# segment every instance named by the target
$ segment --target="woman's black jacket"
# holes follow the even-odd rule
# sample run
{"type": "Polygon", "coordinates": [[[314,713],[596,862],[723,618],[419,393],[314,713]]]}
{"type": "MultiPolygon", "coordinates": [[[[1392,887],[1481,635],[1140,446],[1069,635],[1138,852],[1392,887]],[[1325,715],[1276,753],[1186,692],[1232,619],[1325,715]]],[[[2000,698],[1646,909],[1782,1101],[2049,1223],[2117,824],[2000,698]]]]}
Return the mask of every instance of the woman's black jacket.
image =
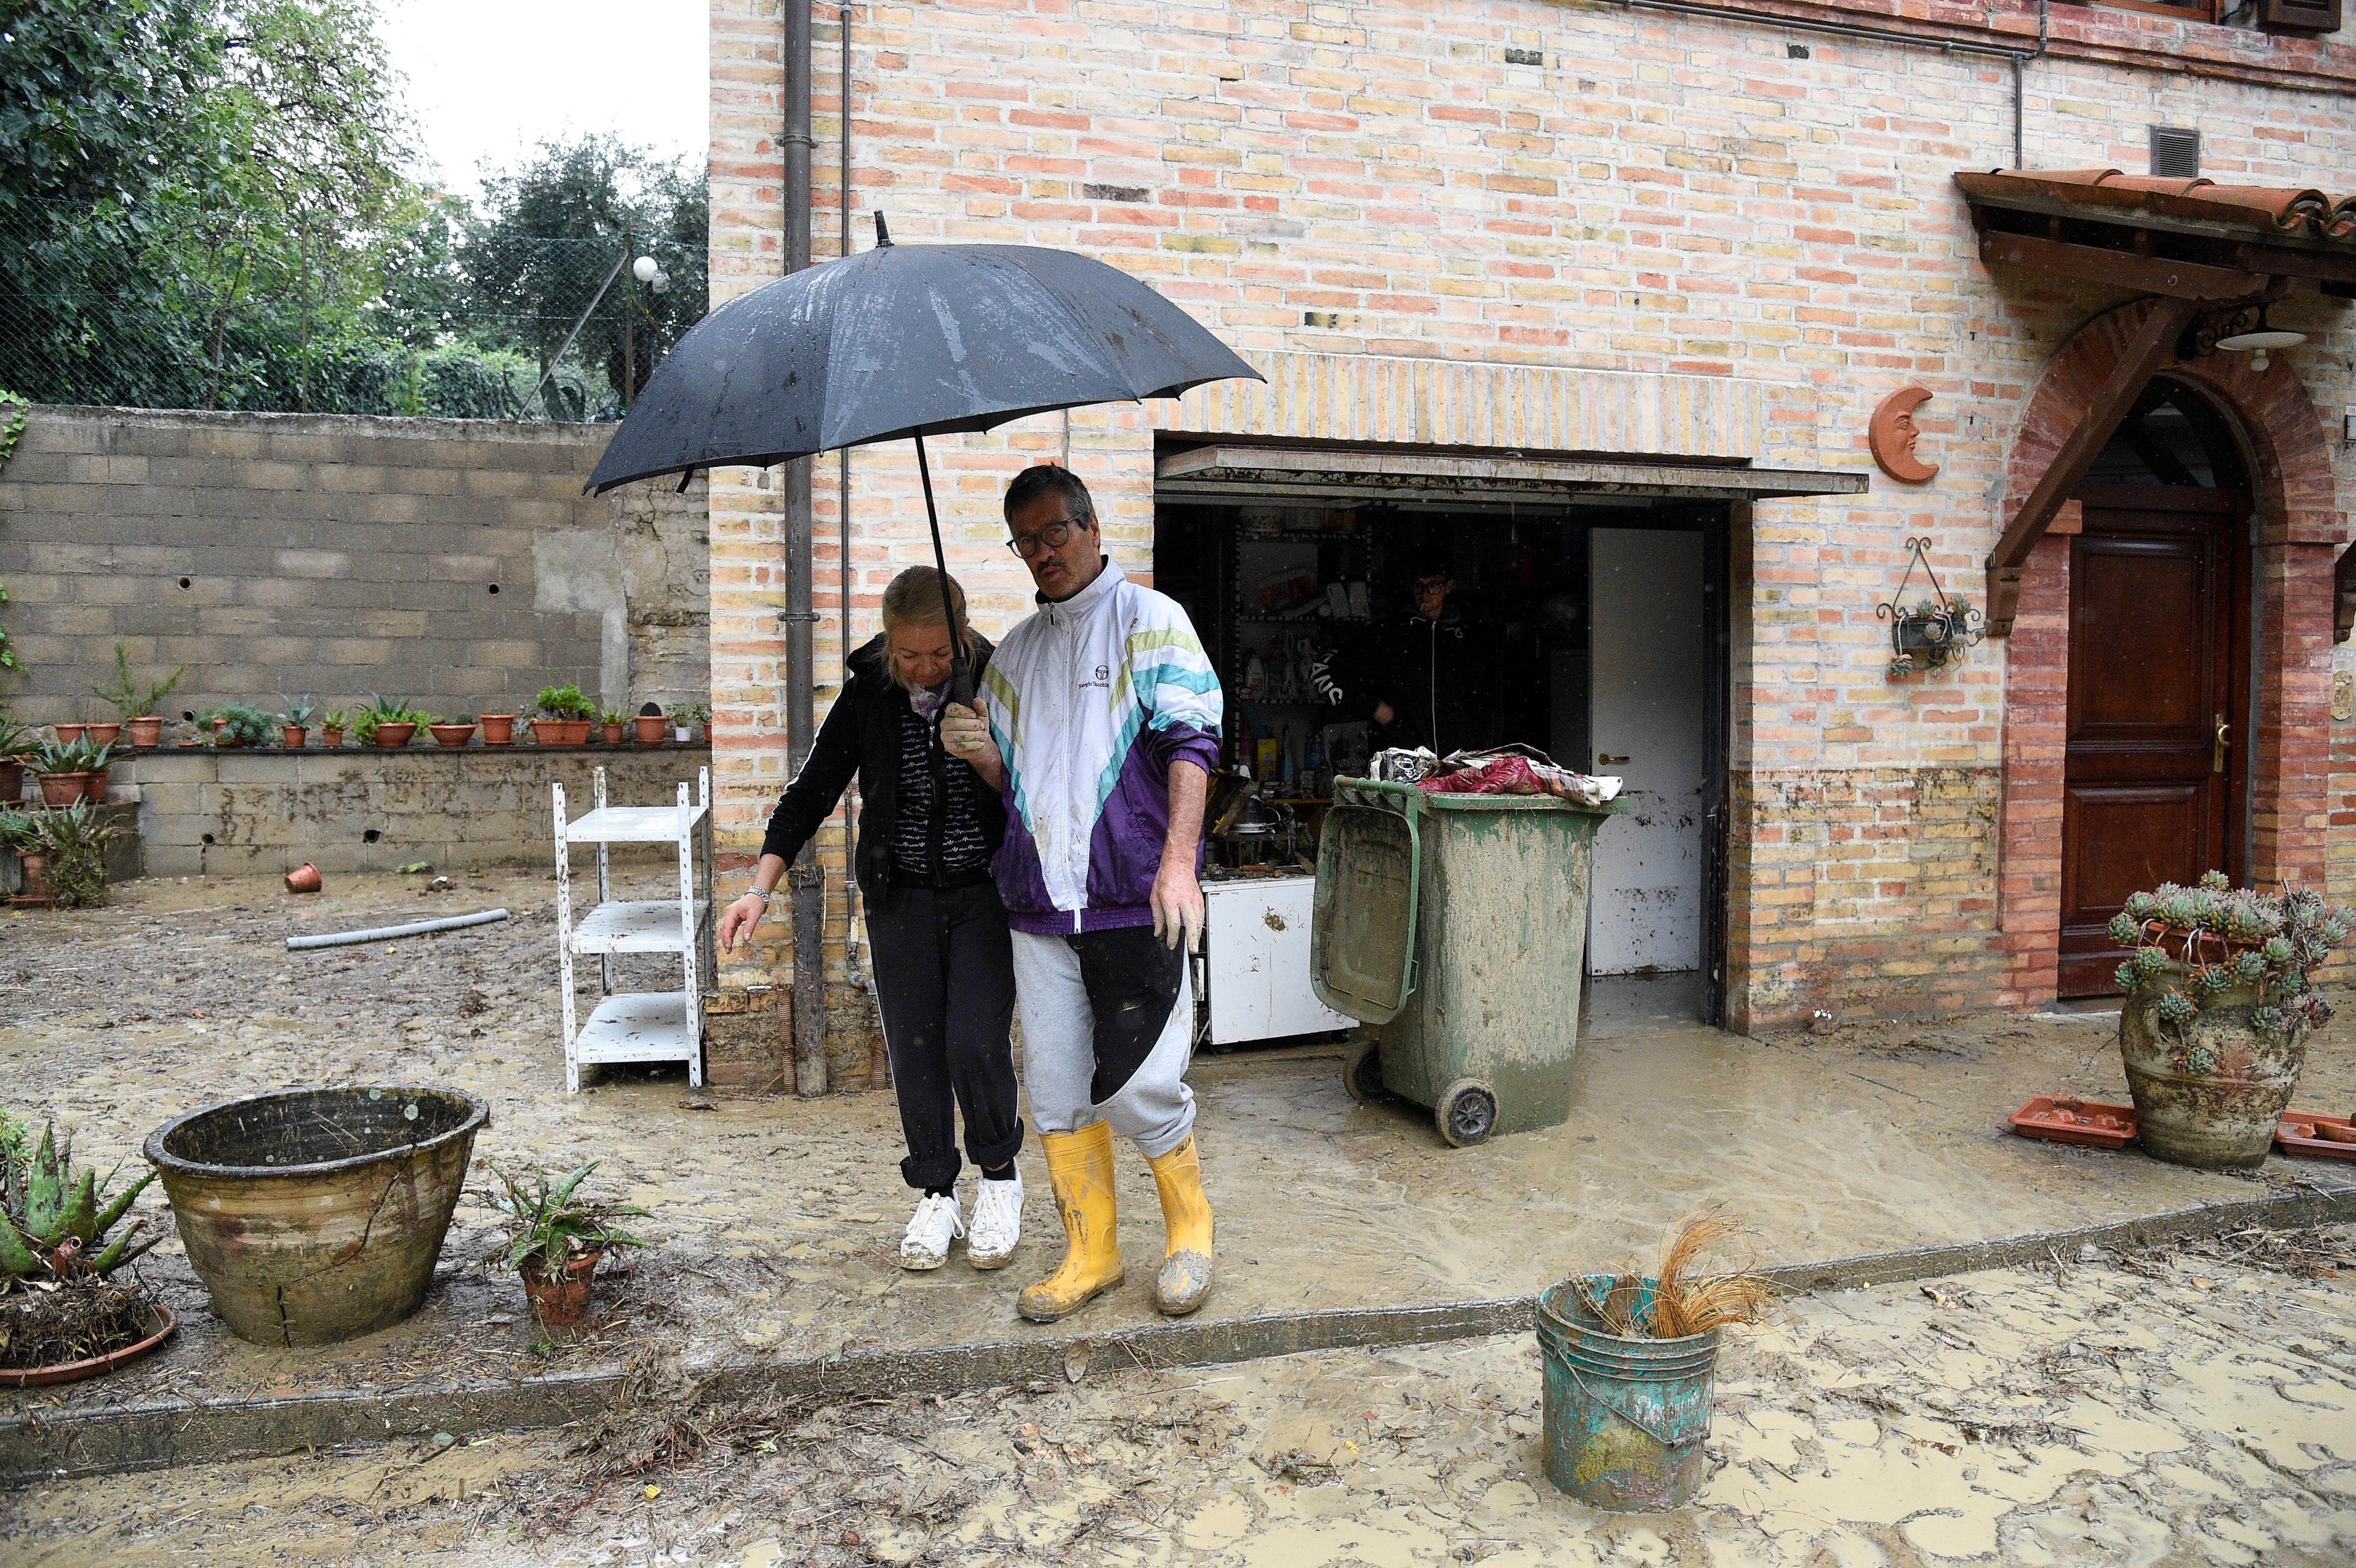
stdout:
{"type": "MultiPolygon", "coordinates": [[[[901,750],[899,723],[909,697],[888,673],[885,639],[879,635],[851,655],[851,674],[821,727],[809,757],[786,789],[768,823],[762,852],[791,862],[837,805],[855,771],[862,796],[857,832],[856,876],[862,894],[879,897],[889,877],[897,802],[901,750]]],[[[985,785],[977,791],[983,832],[993,851],[1003,838],[1004,812],[1001,797],[985,785]]],[[[986,671],[994,645],[969,628],[975,681],[986,671]]]]}

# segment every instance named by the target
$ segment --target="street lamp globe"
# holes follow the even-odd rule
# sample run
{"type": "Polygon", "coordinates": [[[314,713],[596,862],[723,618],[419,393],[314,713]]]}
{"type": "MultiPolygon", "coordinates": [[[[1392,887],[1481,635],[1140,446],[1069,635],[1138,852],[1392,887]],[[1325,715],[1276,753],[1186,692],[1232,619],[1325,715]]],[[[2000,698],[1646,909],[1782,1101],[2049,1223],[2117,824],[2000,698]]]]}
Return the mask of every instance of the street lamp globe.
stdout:
{"type": "Polygon", "coordinates": [[[633,274],[639,283],[651,283],[658,275],[659,269],[653,256],[642,254],[637,258],[633,265],[633,274]]]}

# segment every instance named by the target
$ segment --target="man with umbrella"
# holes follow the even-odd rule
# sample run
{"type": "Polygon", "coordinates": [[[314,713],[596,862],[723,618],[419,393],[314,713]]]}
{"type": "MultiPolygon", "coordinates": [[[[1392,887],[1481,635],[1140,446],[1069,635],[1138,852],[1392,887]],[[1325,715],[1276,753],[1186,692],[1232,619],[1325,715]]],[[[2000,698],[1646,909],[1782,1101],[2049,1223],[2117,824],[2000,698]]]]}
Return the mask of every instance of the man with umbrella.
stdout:
{"type": "Polygon", "coordinates": [[[1038,610],[1010,631],[985,675],[981,703],[951,710],[942,727],[943,745],[1001,789],[1009,817],[996,875],[1012,930],[1027,1088],[1068,1247],[1058,1269],[1021,1294],[1017,1308],[1034,1322],[1060,1319],[1122,1279],[1114,1200],[1112,1133],[1118,1130],[1149,1159],[1163,1210],[1168,1241],[1154,1295],[1164,1314],[1190,1313],[1207,1297],[1213,1280],[1213,1219],[1201,1185],[1193,1096],[1183,1078],[1191,1056],[1193,1008],[1186,955],[1197,948],[1205,914],[1198,877],[1206,780],[1217,759],[1223,693],[1187,614],[1171,598],[1134,583],[1101,551],[1101,528],[1085,484],[1066,468],[1043,464],[1018,476],[1003,500],[1012,549],[1027,564],[1038,589],[1038,610]]]}

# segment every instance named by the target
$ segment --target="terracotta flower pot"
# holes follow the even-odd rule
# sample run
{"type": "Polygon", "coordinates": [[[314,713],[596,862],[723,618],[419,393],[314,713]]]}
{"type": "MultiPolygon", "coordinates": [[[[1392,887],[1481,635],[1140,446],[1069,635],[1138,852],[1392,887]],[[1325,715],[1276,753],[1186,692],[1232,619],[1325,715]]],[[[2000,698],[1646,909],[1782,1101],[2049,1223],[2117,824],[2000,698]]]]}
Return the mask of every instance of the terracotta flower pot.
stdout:
{"type": "Polygon", "coordinates": [[[21,798],[25,768],[22,763],[11,757],[0,757],[0,807],[12,806],[21,798]]]}
{"type": "Polygon", "coordinates": [[[637,715],[633,721],[636,739],[640,745],[659,745],[665,737],[667,719],[659,715],[637,715]]]}
{"type": "Polygon", "coordinates": [[[54,726],[58,742],[60,746],[73,745],[83,739],[90,726],[85,724],[59,724],[54,726]]]}
{"type": "Polygon", "coordinates": [[[463,747],[468,744],[476,726],[473,723],[460,724],[434,724],[428,727],[436,744],[445,747],[463,747]]]}
{"type": "Polygon", "coordinates": [[[528,1260],[519,1273],[535,1319],[544,1326],[553,1327],[575,1325],[585,1316],[589,1305],[594,1273],[603,1251],[588,1251],[570,1260],[554,1278],[542,1273],[537,1258],[528,1260]]]}
{"type": "Polygon", "coordinates": [[[16,906],[36,908],[49,907],[55,903],[55,896],[46,874],[46,854],[29,850],[19,854],[24,886],[10,901],[16,906]]]}
{"type": "Polygon", "coordinates": [[[603,743],[608,746],[617,746],[622,744],[629,726],[622,723],[608,723],[599,725],[603,743]]]}
{"type": "Polygon", "coordinates": [[[97,745],[112,745],[120,735],[123,726],[119,723],[98,723],[86,726],[86,738],[97,745]]]}
{"type": "Polygon", "coordinates": [[[591,725],[589,720],[556,720],[544,718],[530,721],[535,744],[541,746],[581,746],[586,744],[591,725]]]}
{"type": "Polygon", "coordinates": [[[161,715],[147,715],[130,719],[127,724],[132,744],[134,747],[150,748],[159,745],[162,726],[165,721],[161,715]]]}
{"type": "Polygon", "coordinates": [[[418,726],[414,723],[382,724],[376,728],[374,744],[379,747],[387,749],[405,747],[412,738],[418,726]]]}
{"type": "Polygon", "coordinates": [[[344,743],[344,730],[337,727],[327,727],[322,730],[320,739],[321,746],[328,748],[340,748],[344,743]]]}
{"type": "Polygon", "coordinates": [[[321,890],[323,880],[321,874],[315,865],[307,862],[286,875],[284,879],[288,891],[300,894],[316,893],[321,890]]]}
{"type": "Polygon", "coordinates": [[[169,1307],[149,1302],[145,1337],[93,1358],[31,1369],[0,1369],[0,1387],[19,1388],[51,1386],[73,1382],[106,1373],[155,1351],[177,1331],[177,1318],[169,1307]]]}
{"type": "Polygon", "coordinates": [[[69,807],[83,798],[89,776],[82,772],[46,773],[38,775],[44,804],[50,807],[69,807]]]}
{"type": "Polygon", "coordinates": [[[105,798],[108,772],[106,768],[84,773],[82,800],[93,804],[102,803],[105,798]]]}
{"type": "Polygon", "coordinates": [[[484,714],[479,720],[486,746],[505,746],[512,744],[515,717],[514,714],[484,714]]]}
{"type": "Polygon", "coordinates": [[[282,746],[287,749],[299,749],[305,746],[307,734],[306,726],[288,725],[282,726],[282,746]]]}

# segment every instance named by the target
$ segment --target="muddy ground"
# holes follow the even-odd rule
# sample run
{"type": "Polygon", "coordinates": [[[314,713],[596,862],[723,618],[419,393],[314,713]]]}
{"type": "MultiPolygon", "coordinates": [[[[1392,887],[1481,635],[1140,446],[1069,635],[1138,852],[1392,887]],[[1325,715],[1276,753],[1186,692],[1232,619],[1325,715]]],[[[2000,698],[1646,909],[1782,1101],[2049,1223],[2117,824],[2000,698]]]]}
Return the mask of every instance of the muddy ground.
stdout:
{"type": "Polygon", "coordinates": [[[1557,1494],[1539,1467],[1539,1353],[1527,1334],[1402,1350],[1319,1353],[1214,1369],[1148,1370],[937,1399],[868,1400],[814,1409],[711,1407],[649,1396],[598,1430],[504,1436],[89,1481],[0,1496],[0,1537],[19,1566],[446,1563],[772,1568],[788,1563],[1384,1565],[1789,1564],[1798,1568],[1954,1563],[2339,1565],[2356,1552],[2356,1231],[2287,1236],[2271,1234],[1802,1299],[1725,1353],[1708,1450],[1715,1469],[1695,1506],[1669,1516],[1601,1516],[1557,1494]]]}

